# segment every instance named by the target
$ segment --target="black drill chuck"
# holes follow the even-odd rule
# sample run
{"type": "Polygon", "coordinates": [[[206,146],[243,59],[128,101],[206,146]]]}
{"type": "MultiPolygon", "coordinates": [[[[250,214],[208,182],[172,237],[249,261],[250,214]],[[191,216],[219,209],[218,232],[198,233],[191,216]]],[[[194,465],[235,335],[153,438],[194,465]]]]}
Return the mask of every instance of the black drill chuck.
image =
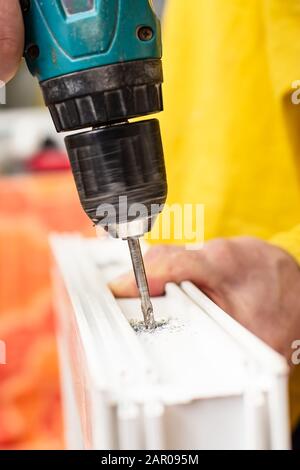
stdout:
{"type": "Polygon", "coordinates": [[[167,191],[166,175],[160,129],[158,120],[155,119],[133,123],[118,124],[111,126],[106,126],[92,131],[68,136],[65,140],[75,180],[82,206],[87,214],[94,223],[101,223],[105,217],[105,224],[126,223],[136,218],[136,213],[130,213],[130,209],[135,204],[143,205],[150,217],[152,211],[153,216],[160,212],[166,199],[167,191]],[[115,210],[108,213],[104,210],[110,204],[115,210]],[[126,205],[123,201],[126,196],[126,205]]]}
{"type": "Polygon", "coordinates": [[[147,115],[161,111],[163,107],[161,87],[163,80],[161,61],[157,59],[142,60],[115,64],[74,73],[51,79],[41,83],[44,97],[58,131],[68,131],[92,127],[92,130],[68,136],[65,141],[81,203],[86,213],[95,224],[101,223],[107,230],[111,226],[128,223],[139,217],[149,219],[137,235],[141,235],[151,229],[152,222],[161,211],[167,196],[167,183],[159,122],[155,119],[132,123],[128,123],[128,119],[147,115]],[[138,204],[143,206],[145,210],[138,214],[130,209],[138,204]],[[109,204],[114,210],[105,211],[109,204]]]}

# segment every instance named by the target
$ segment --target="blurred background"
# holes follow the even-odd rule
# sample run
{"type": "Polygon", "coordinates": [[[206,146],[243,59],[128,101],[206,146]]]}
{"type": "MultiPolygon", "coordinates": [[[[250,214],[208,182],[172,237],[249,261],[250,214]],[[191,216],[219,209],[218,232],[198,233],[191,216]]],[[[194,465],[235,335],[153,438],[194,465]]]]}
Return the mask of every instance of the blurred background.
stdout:
{"type": "MultiPolygon", "coordinates": [[[[0,449],[64,449],[59,387],[59,374],[57,362],[54,318],[51,300],[51,258],[48,245],[49,232],[63,232],[76,231],[92,237],[95,233],[88,219],[81,209],[69,167],[63,144],[63,137],[56,134],[48,112],[43,106],[41,94],[37,82],[30,76],[24,62],[17,76],[8,84],[6,92],[6,105],[0,105],[0,340],[5,342],[7,350],[6,365],[0,365],[0,449]]],[[[155,7],[161,16],[164,4],[164,0],[154,0],[155,7]]]]}

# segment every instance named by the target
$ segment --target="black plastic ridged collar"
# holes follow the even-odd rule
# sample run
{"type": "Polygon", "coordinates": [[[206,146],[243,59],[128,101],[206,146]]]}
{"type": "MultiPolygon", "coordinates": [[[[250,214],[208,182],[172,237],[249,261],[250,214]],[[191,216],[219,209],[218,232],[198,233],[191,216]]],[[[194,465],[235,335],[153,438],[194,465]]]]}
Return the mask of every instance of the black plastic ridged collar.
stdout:
{"type": "Polygon", "coordinates": [[[110,65],[82,71],[66,75],[41,82],[41,86],[46,104],[48,106],[56,128],[58,132],[75,130],[90,127],[96,127],[103,124],[120,121],[162,111],[163,109],[162,91],[163,73],[160,59],[148,59],[110,65]]]}

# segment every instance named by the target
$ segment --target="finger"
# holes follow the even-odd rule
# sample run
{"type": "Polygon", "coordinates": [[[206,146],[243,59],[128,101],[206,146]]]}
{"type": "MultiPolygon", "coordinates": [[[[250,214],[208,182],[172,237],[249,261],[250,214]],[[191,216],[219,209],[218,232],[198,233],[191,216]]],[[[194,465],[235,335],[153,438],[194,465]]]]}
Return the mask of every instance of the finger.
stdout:
{"type": "Polygon", "coordinates": [[[0,0],[0,80],[6,83],[14,76],[16,72],[23,54],[24,42],[24,26],[19,0],[0,0]]]}
{"type": "Polygon", "coordinates": [[[108,286],[116,298],[134,298],[139,296],[138,288],[137,287],[135,278],[131,271],[127,273],[112,281],[108,285],[108,286]]]}
{"type": "MultiPolygon", "coordinates": [[[[162,269],[165,265],[164,261],[168,255],[176,250],[181,250],[181,248],[172,246],[162,245],[158,245],[148,250],[144,257],[145,268],[148,282],[150,280],[149,287],[151,290],[151,295],[157,296],[163,294],[163,289],[161,289],[160,277],[156,281],[158,260],[162,260],[162,269]],[[153,276],[149,279],[149,273],[153,268],[155,272],[153,276]]],[[[111,282],[109,286],[115,296],[119,298],[133,298],[139,296],[139,294],[135,278],[132,270],[111,282]]]]}
{"type": "Polygon", "coordinates": [[[164,257],[176,252],[184,251],[182,246],[170,245],[158,245],[153,247],[152,247],[146,252],[144,257],[145,261],[149,263],[162,256],[164,257]]]}
{"type": "MultiPolygon", "coordinates": [[[[190,280],[200,287],[211,283],[211,271],[208,267],[205,257],[205,253],[201,251],[188,251],[183,248],[174,247],[154,248],[145,257],[145,267],[151,296],[155,296],[164,295],[166,283],[173,282],[178,284],[186,280],[190,280]]],[[[138,293],[134,276],[132,272],[114,281],[109,286],[116,297],[136,297],[138,293]]]]}

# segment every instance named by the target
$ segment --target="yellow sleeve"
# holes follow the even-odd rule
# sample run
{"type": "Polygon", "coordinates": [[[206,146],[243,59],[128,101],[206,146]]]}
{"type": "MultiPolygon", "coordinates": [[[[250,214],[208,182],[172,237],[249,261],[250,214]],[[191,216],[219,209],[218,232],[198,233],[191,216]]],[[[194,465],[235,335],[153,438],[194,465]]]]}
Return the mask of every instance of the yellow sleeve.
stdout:
{"type": "Polygon", "coordinates": [[[290,231],[279,233],[272,237],[270,241],[273,244],[283,249],[293,256],[300,265],[300,224],[290,231]]]}

